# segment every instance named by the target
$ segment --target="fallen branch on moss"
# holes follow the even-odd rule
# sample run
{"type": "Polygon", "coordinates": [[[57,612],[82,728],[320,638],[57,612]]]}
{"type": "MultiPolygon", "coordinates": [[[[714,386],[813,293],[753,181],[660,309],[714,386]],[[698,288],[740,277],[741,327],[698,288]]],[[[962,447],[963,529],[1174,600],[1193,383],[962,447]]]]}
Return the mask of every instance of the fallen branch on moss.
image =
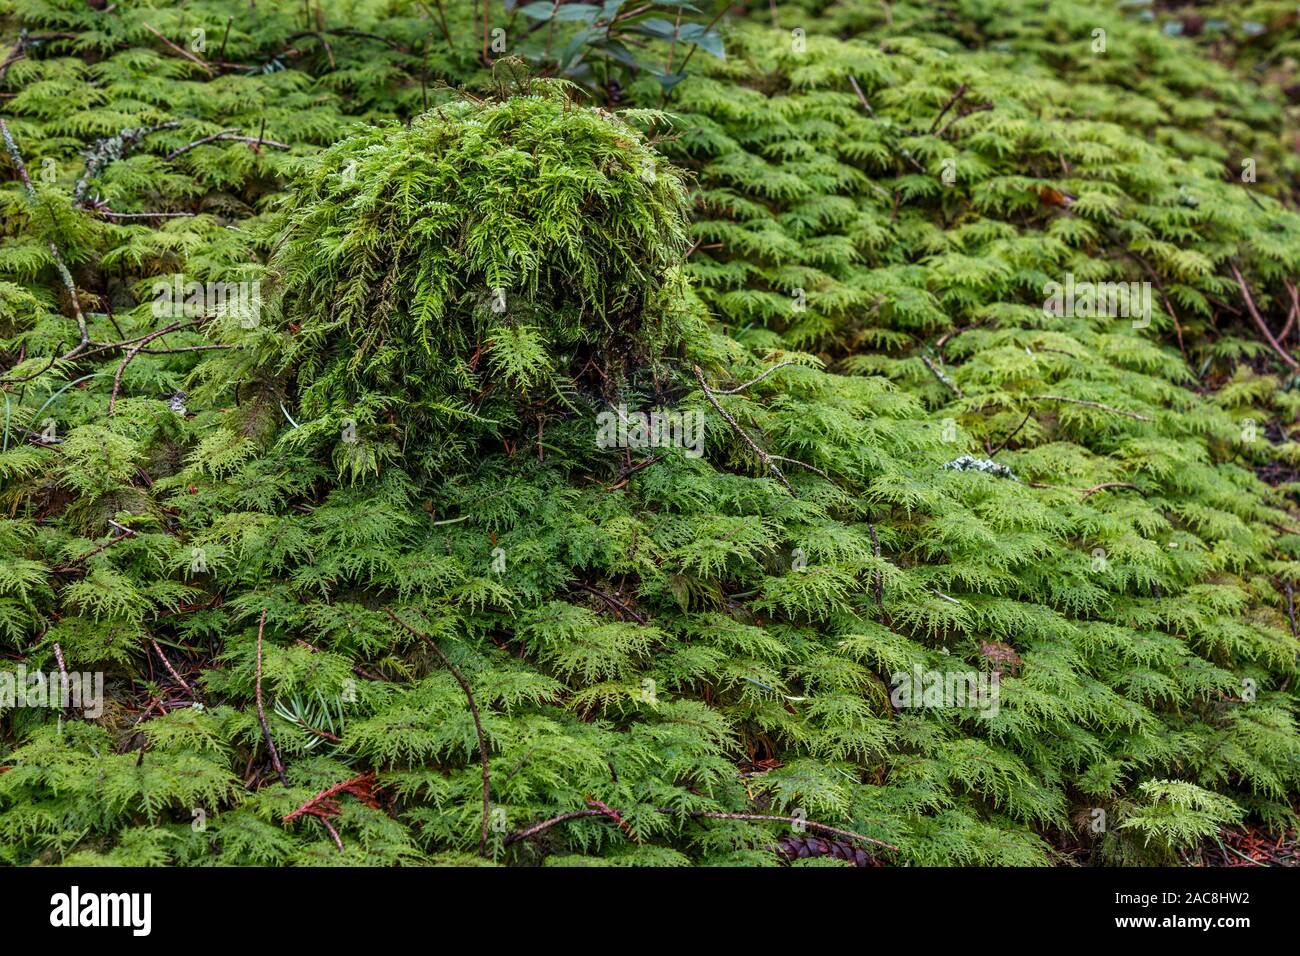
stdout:
{"type": "Polygon", "coordinates": [[[478,708],[468,681],[430,636],[415,629],[401,619],[389,608],[385,608],[384,613],[392,620],[408,632],[426,643],[457,681],[466,697],[475,727],[482,770],[482,812],[480,842],[480,855],[487,857],[487,848],[490,802],[490,774],[488,748],[478,708]]]}
{"type": "Polygon", "coordinates": [[[275,746],[265,714],[262,693],[262,656],[263,634],[267,613],[265,607],[261,613],[258,626],[256,652],[255,698],[257,715],[272,762],[281,782],[286,787],[290,786],[286,773],[275,746]]]}
{"type": "MultiPolygon", "coordinates": [[[[873,845],[896,852],[898,848],[892,844],[851,831],[815,821],[796,817],[776,815],[703,811],[680,811],[667,808],[655,808],[656,813],[698,819],[710,819],[761,822],[778,822],[796,825],[873,845]]],[[[507,836],[504,842],[506,846],[531,837],[556,825],[578,818],[597,816],[613,819],[623,826],[623,812],[589,799],[598,809],[575,811],[564,813],[507,836]]]]}

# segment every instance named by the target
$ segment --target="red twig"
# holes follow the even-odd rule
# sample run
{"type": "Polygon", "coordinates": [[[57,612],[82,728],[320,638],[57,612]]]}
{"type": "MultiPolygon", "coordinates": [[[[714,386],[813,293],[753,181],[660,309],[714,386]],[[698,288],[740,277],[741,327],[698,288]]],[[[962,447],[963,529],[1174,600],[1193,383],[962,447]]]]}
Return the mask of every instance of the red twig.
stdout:
{"type": "Polygon", "coordinates": [[[336,815],[340,812],[338,804],[330,798],[342,793],[349,793],[373,808],[377,808],[379,804],[372,791],[375,781],[374,772],[368,772],[338,783],[319,792],[295,810],[282,817],[282,822],[288,823],[304,815],[313,815],[321,818],[336,815]]]}

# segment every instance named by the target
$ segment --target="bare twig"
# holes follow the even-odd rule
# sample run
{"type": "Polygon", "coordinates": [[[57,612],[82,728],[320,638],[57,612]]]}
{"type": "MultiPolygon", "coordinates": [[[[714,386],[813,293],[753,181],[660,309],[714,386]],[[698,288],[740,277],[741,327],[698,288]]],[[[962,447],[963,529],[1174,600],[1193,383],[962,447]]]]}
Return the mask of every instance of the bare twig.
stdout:
{"type": "Polygon", "coordinates": [[[623,469],[618,476],[618,481],[614,484],[610,486],[605,486],[605,490],[616,490],[626,485],[632,475],[652,465],[666,457],[664,454],[659,454],[623,469]]]}
{"type": "Polygon", "coordinates": [[[963,111],[959,111],[941,128],[934,134],[938,138],[943,138],[952,127],[958,122],[967,117],[976,113],[993,110],[993,103],[985,103],[973,106],[963,111]]]}
{"type": "Polygon", "coordinates": [[[122,376],[128,364],[140,353],[155,351],[159,354],[169,354],[175,352],[201,350],[213,348],[222,348],[227,346],[197,346],[164,350],[147,350],[143,347],[151,341],[180,328],[201,323],[192,321],[191,323],[175,323],[134,340],[135,344],[127,351],[115,373],[107,411],[110,416],[114,414],[116,400],[120,390],[122,376]]]}
{"type": "Polygon", "coordinates": [[[920,357],[925,366],[935,378],[939,382],[950,390],[959,398],[965,398],[964,393],[928,356],[922,355],[920,357]]]}
{"type": "Polygon", "coordinates": [[[1083,491],[1081,501],[1085,500],[1094,494],[1103,490],[1113,488],[1125,488],[1138,491],[1142,490],[1136,485],[1128,482],[1104,482],[1089,488],[1083,491]]]}
{"type": "Polygon", "coordinates": [[[643,626],[648,623],[646,618],[638,612],[607,593],[585,583],[579,582],[577,587],[597,597],[615,610],[632,619],[643,626]]]}
{"type": "Polygon", "coordinates": [[[215,141],[228,134],[235,134],[239,132],[239,128],[230,128],[192,142],[173,151],[165,158],[170,161],[177,158],[181,155],[199,146],[215,141]]]}
{"type": "Polygon", "coordinates": [[[339,852],[346,852],[340,836],[335,828],[327,818],[319,816],[317,818],[325,827],[329,833],[339,852]]]}
{"type": "Polygon", "coordinates": [[[720,389],[716,390],[716,394],[735,394],[744,390],[760,382],[781,368],[799,364],[792,361],[784,361],[768,369],[755,378],[744,384],[731,389],[720,389]]]}
{"type": "Polygon", "coordinates": [[[57,566],[51,570],[55,572],[63,572],[74,570],[76,566],[81,564],[91,557],[104,551],[111,546],[136,534],[134,530],[113,522],[114,527],[122,531],[123,533],[73,559],[69,564],[57,566]]]}
{"type": "Polygon", "coordinates": [[[1293,637],[1300,636],[1300,631],[1297,630],[1297,626],[1295,610],[1294,591],[1292,586],[1289,582],[1285,584],[1285,589],[1287,597],[1287,611],[1291,632],[1293,637]]]}
{"type": "Polygon", "coordinates": [[[961,83],[936,116],[930,127],[928,132],[933,134],[938,127],[940,122],[947,113],[966,93],[968,89],[966,83],[961,83]]]}
{"type": "Polygon", "coordinates": [[[1094,408],[1146,422],[1154,421],[1150,417],[1134,412],[1095,402],[1060,396],[1044,395],[1030,396],[1030,401],[1051,401],[1072,404],[1094,408]]]}
{"type": "Polygon", "coordinates": [[[286,787],[290,786],[285,771],[273,741],[264,710],[262,692],[262,656],[263,634],[267,611],[263,608],[258,627],[256,651],[256,668],[255,691],[256,708],[264,739],[267,746],[274,766],[281,782],[286,787]]]}
{"type": "Polygon", "coordinates": [[[69,679],[65,661],[60,644],[57,641],[53,643],[53,650],[59,667],[61,678],[61,701],[69,700],[68,693],[69,679]]]}
{"type": "MultiPolygon", "coordinates": [[[[864,835],[811,820],[777,815],[715,812],[711,811],[682,811],[666,808],[656,808],[656,812],[667,815],[687,817],[695,819],[710,819],[801,824],[808,828],[881,847],[895,852],[899,849],[891,844],[864,835]]],[[[598,816],[622,821],[620,812],[596,801],[591,801],[598,809],[573,811],[556,816],[525,829],[511,834],[503,841],[508,845],[533,836],[556,825],[578,818],[598,816]]]]}
{"type": "MultiPolygon", "coordinates": [[[[874,593],[875,601],[879,610],[883,613],[883,580],[881,572],[877,570],[874,576],[874,593]]],[[[875,525],[869,522],[868,527],[873,549],[873,553],[876,558],[880,558],[881,554],[881,550],[875,525]]]]}
{"type": "Polygon", "coordinates": [[[508,846],[520,840],[529,838],[555,825],[577,818],[600,816],[605,816],[605,811],[597,809],[589,809],[565,813],[541,822],[521,831],[510,834],[504,839],[504,844],[508,846]]]}
{"type": "Polygon", "coordinates": [[[705,381],[700,366],[694,366],[694,374],[704,393],[705,397],[726,422],[742,439],[757,456],[762,463],[774,474],[792,497],[797,497],[792,487],[775,462],[772,456],[759,447],[755,441],[751,438],[728,412],[722,407],[705,381]]]}
{"type": "Polygon", "coordinates": [[[211,76],[217,75],[210,64],[169,40],[148,23],[143,23],[143,26],[161,40],[166,46],[186,59],[197,65],[211,76]]]}
{"type": "Polygon", "coordinates": [[[870,116],[874,119],[875,115],[874,110],[864,94],[855,77],[849,75],[849,81],[859,101],[870,116]]]}
{"type": "Polygon", "coordinates": [[[149,642],[163,663],[169,674],[183,687],[193,700],[199,700],[191,686],[185,681],[175,669],[157,641],[151,635],[149,642]]]}
{"type": "MultiPolygon", "coordinates": [[[[48,371],[58,359],[58,355],[51,355],[46,365],[34,373],[23,377],[17,378],[0,379],[0,385],[19,384],[33,380],[48,371]]],[[[60,343],[60,349],[63,343],[60,343]]]]}
{"type": "Polygon", "coordinates": [[[1278,355],[1293,371],[1300,370],[1300,364],[1281,346],[1268,327],[1258,310],[1243,276],[1236,264],[1230,260],[1229,265],[1235,279],[1241,291],[1250,316],[1269,344],[1278,355]]]}
{"type": "Polygon", "coordinates": [[[1283,279],[1284,284],[1292,301],[1292,305],[1288,312],[1287,319],[1281,331],[1276,337],[1280,344],[1284,343],[1300,314],[1300,292],[1292,281],[1283,279]]]}
{"type": "MultiPolygon", "coordinates": [[[[84,348],[89,343],[89,333],[81,308],[77,291],[70,272],[55,242],[51,239],[48,243],[54,262],[69,296],[80,334],[80,341],[74,353],[84,348]]],[[[35,202],[36,194],[21,155],[3,118],[0,118],[0,134],[30,198],[35,202]]]]}
{"type": "Polygon", "coordinates": [[[94,208],[90,210],[95,214],[113,219],[151,219],[192,217],[198,214],[187,212],[153,212],[131,213],[118,213],[106,208],[94,208]]]}
{"type": "Polygon", "coordinates": [[[466,697],[475,726],[482,769],[482,780],[483,792],[480,843],[480,856],[487,857],[487,848],[490,804],[490,778],[488,748],[478,708],[469,683],[459,669],[455,666],[432,638],[410,626],[389,609],[385,608],[384,613],[397,624],[414,636],[426,643],[457,681],[466,697]]]}
{"type": "MultiPolygon", "coordinates": [[[[723,0],[720,9],[704,28],[699,35],[702,36],[707,35],[709,32],[729,9],[731,4],[729,0],[723,0]]],[[[684,73],[688,64],[699,46],[697,44],[691,46],[683,60],[677,72],[684,73]]]]}
{"type": "Polygon", "coordinates": [[[1015,436],[1022,429],[1029,419],[1032,413],[1032,410],[1026,412],[1025,416],[1017,427],[1011,431],[1001,443],[996,448],[991,450],[988,455],[991,460],[997,453],[1004,449],[1015,436]]]}

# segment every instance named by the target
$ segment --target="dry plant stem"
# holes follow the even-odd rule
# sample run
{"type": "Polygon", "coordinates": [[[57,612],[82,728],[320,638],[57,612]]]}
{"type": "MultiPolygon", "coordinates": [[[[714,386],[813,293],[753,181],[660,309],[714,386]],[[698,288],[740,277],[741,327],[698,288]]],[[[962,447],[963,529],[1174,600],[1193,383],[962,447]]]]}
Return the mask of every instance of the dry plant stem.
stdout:
{"type": "Polygon", "coordinates": [[[850,76],[849,81],[853,90],[862,106],[873,119],[875,118],[874,110],[867,99],[862,90],[855,77],[850,76]]]}
{"type": "Polygon", "coordinates": [[[287,788],[289,784],[284,768],[274,744],[264,710],[262,692],[262,656],[263,634],[267,611],[263,608],[258,627],[256,653],[256,673],[255,692],[256,708],[260,725],[274,766],[282,784],[287,788]]]}
{"type": "Polygon", "coordinates": [[[1032,414],[1032,410],[1026,412],[1025,416],[1017,427],[1010,433],[1006,437],[996,448],[989,452],[988,457],[991,459],[998,453],[1007,447],[1009,443],[1024,426],[1027,422],[1032,414]]]}
{"type": "Polygon", "coordinates": [[[610,595],[590,585],[580,582],[577,587],[597,597],[616,611],[632,619],[642,625],[647,625],[647,619],[638,612],[610,595]]]}
{"type": "Polygon", "coordinates": [[[317,817],[325,827],[329,833],[339,852],[345,852],[344,846],[337,831],[327,818],[321,817],[317,817]]]}
{"type": "Polygon", "coordinates": [[[797,497],[793,489],[771,456],[760,448],[735,420],[720,404],[703,378],[703,374],[699,366],[694,366],[694,374],[708,401],[728,424],[758,457],[763,464],[772,472],[786,489],[792,497],[797,497]]]}
{"type": "Polygon", "coordinates": [[[468,682],[459,669],[455,666],[431,637],[415,629],[401,619],[386,607],[383,612],[391,619],[409,633],[426,643],[453,676],[466,696],[475,726],[482,769],[483,796],[480,841],[480,856],[487,857],[487,849],[490,803],[490,776],[488,751],[479,711],[468,682]]]}
{"type": "Polygon", "coordinates": [[[967,92],[967,87],[965,83],[961,83],[936,116],[930,127],[928,132],[933,134],[938,127],[940,122],[947,113],[967,92]]]}
{"type": "Polygon", "coordinates": [[[1095,402],[1060,396],[1044,395],[1039,395],[1030,397],[1030,401],[1048,401],[1072,404],[1093,408],[1128,417],[1137,420],[1147,422],[1154,421],[1150,417],[1134,412],[1095,402]]]}
{"type": "MultiPolygon", "coordinates": [[[[77,291],[70,272],[56,244],[51,239],[48,244],[57,270],[69,295],[71,304],[78,326],[81,341],[71,355],[84,348],[89,343],[89,334],[85,319],[81,309],[77,291]]],[[[35,201],[36,195],[27,170],[16,144],[3,118],[0,118],[0,133],[3,137],[6,147],[30,198],[35,201]]]]}
{"type": "Polygon", "coordinates": [[[60,644],[54,641],[53,648],[63,681],[66,687],[68,676],[65,661],[60,644]]]}
{"type": "MultiPolygon", "coordinates": [[[[730,7],[730,0],[724,0],[721,7],[715,16],[709,22],[701,33],[701,36],[707,34],[717,23],[730,7]]],[[[697,49],[699,49],[698,45],[692,45],[683,59],[678,72],[684,73],[689,63],[697,49]]]]}
{"type": "Polygon", "coordinates": [[[785,367],[799,364],[792,361],[785,361],[778,364],[768,369],[755,378],[744,384],[731,389],[722,390],[722,389],[717,390],[715,394],[736,394],[760,382],[778,370],[785,367]]]}
{"type": "Polygon", "coordinates": [[[91,557],[104,551],[113,545],[129,537],[133,537],[136,533],[135,531],[120,525],[112,524],[123,533],[73,559],[69,564],[57,566],[51,570],[58,572],[70,571],[91,557]]]}
{"type": "Polygon", "coordinates": [[[175,669],[159,644],[153,637],[149,637],[149,641],[154,650],[162,661],[167,671],[185,690],[190,695],[191,699],[197,701],[197,696],[192,688],[180,675],[175,669]]]}
{"type": "Polygon", "coordinates": [[[1258,310],[1243,276],[1235,262],[1230,261],[1229,266],[1242,294],[1250,316],[1269,344],[1278,355],[1293,371],[1300,370],[1300,364],[1281,346],[1268,327],[1258,310]]]}
{"type": "Polygon", "coordinates": [[[939,382],[951,391],[959,398],[964,398],[964,392],[944,374],[928,356],[922,355],[920,357],[923,363],[935,378],[939,382]]]}
{"type": "Polygon", "coordinates": [[[1297,630],[1297,624],[1295,612],[1294,591],[1293,586],[1288,582],[1285,587],[1287,598],[1287,611],[1291,632],[1293,636],[1300,636],[1300,631],[1297,630]]]}
{"type": "Polygon", "coordinates": [[[143,336],[136,340],[136,344],[129,349],[119,365],[114,375],[113,384],[107,411],[110,416],[114,414],[115,404],[120,390],[122,376],[128,364],[142,351],[144,346],[149,342],[182,326],[174,324],[143,336]]]}
{"type": "Polygon", "coordinates": [[[257,146],[266,146],[286,150],[291,149],[290,145],[259,137],[244,136],[240,134],[240,128],[229,128],[191,142],[175,150],[165,158],[170,161],[197,147],[217,141],[227,141],[251,143],[257,146]]]}
{"type": "Polygon", "coordinates": [[[142,25],[172,50],[201,68],[211,76],[216,76],[215,72],[207,62],[195,56],[191,53],[173,43],[147,22],[142,25]]]}
{"type": "MultiPolygon", "coordinates": [[[[808,828],[881,847],[895,852],[899,849],[891,844],[851,831],[810,820],[777,815],[694,811],[683,812],[665,808],[656,808],[656,812],[667,815],[712,819],[765,822],[779,822],[804,825],[808,828]]],[[[559,815],[512,834],[506,838],[505,844],[509,845],[537,834],[558,824],[579,818],[598,816],[621,820],[621,814],[617,810],[595,801],[591,801],[601,809],[574,811],[559,815]]]]}
{"type": "Polygon", "coordinates": [[[1284,343],[1300,314],[1300,292],[1294,283],[1289,280],[1284,280],[1284,284],[1292,301],[1292,306],[1289,311],[1287,320],[1282,330],[1277,337],[1279,343],[1284,343]]]}
{"type": "Polygon", "coordinates": [[[1106,489],[1115,488],[1123,488],[1140,491],[1137,485],[1127,482],[1105,482],[1086,489],[1082,494],[1081,501],[1085,500],[1094,494],[1106,489]]]}

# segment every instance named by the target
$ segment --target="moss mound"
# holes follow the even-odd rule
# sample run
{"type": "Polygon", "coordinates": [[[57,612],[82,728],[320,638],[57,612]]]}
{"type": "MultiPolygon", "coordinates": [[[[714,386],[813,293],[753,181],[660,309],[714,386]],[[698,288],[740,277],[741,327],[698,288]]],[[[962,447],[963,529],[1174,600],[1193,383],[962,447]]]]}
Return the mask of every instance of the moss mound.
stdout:
{"type": "Polygon", "coordinates": [[[535,81],[528,94],[502,102],[456,102],[439,107],[410,124],[366,128],[324,152],[279,215],[270,272],[275,301],[270,324],[256,337],[266,364],[293,370],[300,421],[313,434],[350,420],[367,435],[374,456],[353,466],[374,468],[403,456],[436,468],[464,462],[477,434],[511,434],[559,407],[614,392],[637,368],[678,341],[683,331],[673,296],[679,296],[689,200],[680,174],[645,145],[643,135],[618,116],[574,105],[563,88],[535,81]]]}
{"type": "MultiPolygon", "coordinates": [[[[17,365],[6,373],[0,538],[0,669],[104,671],[104,710],[12,708],[0,714],[0,860],[171,864],[546,862],[767,865],[809,852],[883,863],[1037,865],[1073,860],[1171,863],[1232,821],[1291,826],[1300,778],[1296,629],[1287,598],[1300,579],[1292,341],[1266,345],[1241,290],[1273,330],[1284,327],[1300,262],[1294,159],[1277,145],[1290,126],[1274,90],[1180,60],[1195,49],[1133,19],[1109,23],[1109,58],[1091,53],[1091,9],[1062,0],[1033,7],[790,3],[727,27],[728,61],[696,57],[670,97],[672,134],[652,143],[633,126],[666,118],[581,107],[548,83],[483,103],[430,86],[420,56],[428,22],[375,19],[287,69],[207,78],[192,60],[164,60],[150,27],[180,31],[187,11],[117,10],[118,34],[93,33],[95,12],[69,7],[23,20],[36,33],[77,29],[104,57],[90,64],[57,37],[10,65],[12,131],[27,157],[57,156],[55,182],[0,189],[0,347],[17,365]],[[194,280],[263,279],[265,307],[256,326],[208,315],[166,332],[147,302],[151,283],[179,272],[194,280]],[[1044,281],[1151,281],[1151,322],[1043,310],[1044,281]],[[599,417],[655,409],[703,425],[701,452],[673,440],[599,442],[599,417]],[[69,265],[92,343],[66,355],[73,302],[48,249],[53,237],[69,265]],[[179,76],[172,115],[137,92],[167,69],[179,76]],[[113,158],[90,176],[105,208],[76,201],[86,150],[113,158]],[[208,140],[267,115],[266,141],[208,140]],[[1247,147],[1265,175],[1247,189],[1237,160],[1247,147]],[[94,145],[129,120],[132,142],[94,145]],[[805,818],[821,843],[788,833],[805,818]],[[375,52],[373,34],[408,48],[375,52]]],[[[226,0],[195,0],[231,29],[231,62],[271,59],[298,25],[226,0]]],[[[465,53],[432,56],[437,72],[480,85],[488,80],[465,53]]],[[[621,90],[627,104],[657,104],[663,85],[645,76],[621,90]]],[[[459,37],[476,13],[447,6],[459,37]]]]}

